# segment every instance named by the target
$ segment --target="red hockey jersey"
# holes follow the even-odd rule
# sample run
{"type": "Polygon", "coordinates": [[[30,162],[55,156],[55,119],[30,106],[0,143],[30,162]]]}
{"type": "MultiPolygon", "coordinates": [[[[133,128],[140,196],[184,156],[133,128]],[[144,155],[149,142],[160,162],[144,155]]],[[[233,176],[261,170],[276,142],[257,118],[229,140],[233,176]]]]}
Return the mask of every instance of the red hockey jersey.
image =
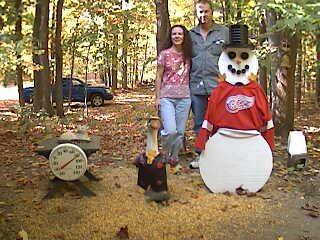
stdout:
{"type": "Polygon", "coordinates": [[[274,128],[271,113],[269,109],[267,98],[263,90],[259,84],[255,82],[251,82],[247,85],[237,86],[231,84],[225,81],[223,81],[213,90],[209,100],[203,124],[195,143],[197,149],[204,150],[206,142],[209,136],[213,135],[219,128],[228,128],[242,130],[258,130],[273,150],[274,147],[274,128]]]}

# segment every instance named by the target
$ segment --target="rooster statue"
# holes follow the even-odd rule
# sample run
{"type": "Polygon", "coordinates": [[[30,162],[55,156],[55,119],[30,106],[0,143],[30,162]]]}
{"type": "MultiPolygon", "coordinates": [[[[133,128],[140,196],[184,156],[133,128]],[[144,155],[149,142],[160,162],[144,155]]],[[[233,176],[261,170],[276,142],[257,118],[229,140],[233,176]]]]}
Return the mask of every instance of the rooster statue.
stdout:
{"type": "Polygon", "coordinates": [[[147,121],[146,146],[146,150],[137,156],[135,160],[135,164],[138,169],[138,180],[137,184],[144,189],[149,191],[156,192],[160,192],[167,191],[167,179],[165,163],[165,155],[158,150],[158,131],[161,125],[159,117],[152,117],[147,121]]]}

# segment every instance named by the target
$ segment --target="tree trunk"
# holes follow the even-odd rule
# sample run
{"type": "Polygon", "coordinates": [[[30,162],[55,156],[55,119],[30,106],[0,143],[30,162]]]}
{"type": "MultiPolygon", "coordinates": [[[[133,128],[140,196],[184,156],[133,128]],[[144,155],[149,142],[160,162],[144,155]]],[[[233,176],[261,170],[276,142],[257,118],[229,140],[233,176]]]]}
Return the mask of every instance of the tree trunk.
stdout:
{"type": "Polygon", "coordinates": [[[17,17],[15,26],[16,44],[16,57],[17,61],[16,70],[16,81],[18,86],[19,100],[19,104],[21,107],[25,105],[24,97],[23,92],[23,76],[22,78],[23,71],[21,61],[21,52],[19,49],[19,44],[22,39],[22,9],[21,0],[16,0],[15,7],[17,15],[17,17]]]}
{"type": "Polygon", "coordinates": [[[128,84],[131,88],[132,90],[133,88],[133,84],[132,86],[133,80],[132,82],[133,67],[133,61],[131,56],[129,54],[128,59],[128,64],[129,62],[128,67],[128,84]]]}
{"type": "Polygon", "coordinates": [[[225,19],[225,23],[229,23],[227,22],[231,21],[232,17],[231,16],[231,0],[225,0],[225,17],[226,15],[225,19]]]}
{"type": "Polygon", "coordinates": [[[242,0],[237,0],[237,12],[236,21],[239,22],[242,20],[242,0]]]}
{"type": "Polygon", "coordinates": [[[306,68],[306,57],[307,47],[307,43],[306,43],[302,45],[303,61],[302,60],[303,65],[302,80],[302,89],[301,93],[303,97],[304,95],[305,97],[307,84],[306,81],[307,77],[306,68]]]}
{"type": "Polygon", "coordinates": [[[220,0],[221,9],[223,22],[225,23],[226,21],[225,7],[224,0],[220,0]]]}
{"type": "Polygon", "coordinates": [[[278,51],[278,58],[280,61],[277,67],[276,73],[276,77],[273,83],[273,90],[274,94],[273,99],[273,111],[275,123],[276,128],[275,129],[277,135],[281,136],[281,143],[286,145],[289,131],[293,129],[294,117],[294,93],[295,85],[294,76],[296,57],[296,49],[297,47],[295,43],[298,37],[289,36],[289,30],[282,31],[281,40],[281,44],[278,51]]]}
{"type": "Polygon", "coordinates": [[[104,42],[104,54],[103,67],[102,65],[101,69],[103,77],[104,78],[102,78],[105,85],[105,86],[110,87],[110,80],[109,82],[110,77],[109,73],[110,63],[109,59],[110,57],[109,50],[109,46],[107,42],[104,42]]]}
{"type": "Polygon", "coordinates": [[[138,67],[138,53],[137,55],[138,47],[139,35],[136,35],[135,39],[134,50],[133,49],[134,53],[133,56],[134,60],[133,61],[133,85],[136,86],[137,86],[138,78],[139,78],[138,67]]]}
{"type": "MultiPolygon", "coordinates": [[[[269,71],[268,76],[271,84],[270,99],[274,123],[275,125],[275,134],[280,135],[281,126],[280,125],[284,117],[284,112],[280,110],[280,103],[281,103],[280,99],[283,95],[283,87],[280,81],[278,84],[278,80],[276,76],[277,72],[277,66],[279,65],[279,61],[278,56],[279,52],[277,52],[269,55],[268,63],[269,67],[269,71]]],[[[272,11],[267,11],[266,14],[266,21],[267,31],[273,27],[276,23],[276,14],[272,11]]],[[[270,30],[271,34],[268,37],[268,43],[271,48],[278,48],[279,44],[279,38],[278,33],[273,33],[270,30]]]]}
{"type": "Polygon", "coordinates": [[[57,115],[61,118],[64,114],[63,105],[62,80],[63,74],[63,57],[61,45],[62,20],[62,18],[63,0],[58,0],[56,12],[56,21],[55,42],[55,54],[56,64],[55,71],[56,69],[55,94],[55,98],[57,111],[57,115]]]}
{"type": "Polygon", "coordinates": [[[290,131],[294,129],[294,124],[295,104],[294,100],[295,96],[295,74],[296,70],[297,56],[298,42],[301,42],[300,37],[297,33],[297,31],[295,31],[296,33],[292,36],[291,32],[293,31],[289,30],[286,34],[288,40],[289,46],[289,50],[288,48],[289,54],[290,63],[289,76],[289,80],[288,87],[289,85],[288,98],[288,104],[287,108],[288,110],[286,120],[287,129],[286,138],[287,139],[289,132],[290,131]]]}
{"type": "Polygon", "coordinates": [[[135,56],[134,65],[135,69],[134,70],[134,85],[137,86],[137,83],[139,78],[138,63],[138,58],[139,57],[135,56]]]}
{"type": "Polygon", "coordinates": [[[111,72],[112,60],[112,52],[110,51],[109,44],[106,42],[105,41],[104,48],[105,49],[104,64],[103,68],[104,74],[104,82],[107,87],[112,87],[112,76],[111,72]]]}
{"type": "Polygon", "coordinates": [[[118,62],[118,57],[117,59],[118,51],[118,35],[116,34],[114,34],[114,39],[113,44],[114,44],[112,52],[112,91],[115,91],[117,88],[117,80],[118,62]]]}
{"type": "Polygon", "coordinates": [[[169,35],[170,23],[168,7],[168,0],[154,0],[154,1],[156,5],[156,9],[157,29],[157,38],[156,36],[157,42],[157,55],[166,47],[168,35],[169,35]]]}
{"type": "Polygon", "coordinates": [[[40,71],[41,80],[40,87],[41,91],[43,92],[41,101],[42,101],[41,107],[42,106],[46,111],[46,112],[52,115],[53,111],[51,101],[51,85],[49,65],[48,39],[49,21],[49,0],[41,0],[41,18],[40,22],[39,43],[39,48],[41,52],[39,56],[40,66],[41,64],[42,68],[40,71]]]}
{"type": "Polygon", "coordinates": [[[85,90],[84,94],[85,98],[84,107],[84,113],[83,117],[88,117],[88,104],[87,106],[88,98],[87,100],[88,94],[88,73],[89,61],[89,57],[91,46],[91,42],[89,46],[87,46],[86,62],[85,71],[85,87],[84,91],[85,90]]]}
{"type": "Polygon", "coordinates": [[[140,83],[144,82],[143,81],[144,71],[145,69],[147,56],[148,42],[146,42],[144,54],[144,58],[141,72],[140,77],[141,75],[140,83]]]}
{"type": "Polygon", "coordinates": [[[112,87],[112,70],[110,66],[108,66],[107,69],[108,82],[108,86],[111,87],[112,87]]]}
{"type": "Polygon", "coordinates": [[[316,80],[316,105],[319,106],[320,104],[320,64],[319,66],[320,60],[320,34],[317,34],[316,37],[316,45],[317,61],[317,65],[316,80]]]}
{"type": "Polygon", "coordinates": [[[41,111],[40,110],[42,106],[41,104],[42,94],[40,86],[41,81],[40,77],[40,71],[37,69],[40,67],[39,50],[39,35],[40,29],[41,13],[41,9],[40,0],[37,0],[35,8],[35,16],[33,26],[33,65],[34,63],[36,69],[33,71],[34,75],[34,90],[32,99],[33,101],[33,107],[35,112],[41,111]]]}
{"type": "Polygon", "coordinates": [[[72,80],[74,71],[75,55],[77,47],[76,45],[77,41],[78,34],[77,33],[77,29],[79,25],[79,19],[78,17],[76,25],[76,29],[74,31],[72,35],[73,42],[71,51],[72,53],[71,61],[70,78],[71,80],[69,85],[67,86],[69,87],[68,92],[68,105],[69,109],[71,105],[72,85],[72,80]]]}
{"type": "MultiPolygon", "coordinates": [[[[268,87],[267,70],[267,66],[266,68],[265,64],[260,64],[259,75],[259,82],[262,87],[267,95],[268,92],[268,87]]],[[[266,33],[266,27],[265,16],[260,17],[262,18],[260,22],[259,29],[259,35],[262,35],[266,33]]],[[[261,46],[262,44],[266,39],[265,38],[261,38],[260,42],[261,46]]]]}
{"type": "Polygon", "coordinates": [[[51,43],[50,55],[50,59],[49,64],[50,62],[51,76],[52,84],[54,84],[55,78],[55,44],[56,44],[54,39],[55,39],[56,22],[55,17],[56,19],[56,1],[53,1],[52,13],[51,20],[51,32],[50,36],[52,40],[51,43]]]}
{"type": "Polygon", "coordinates": [[[297,69],[297,75],[296,83],[297,81],[296,88],[296,105],[297,111],[300,111],[301,109],[301,98],[302,94],[301,90],[302,86],[302,60],[303,56],[302,51],[302,44],[301,39],[298,44],[298,52],[297,69]]]}
{"type": "Polygon", "coordinates": [[[3,16],[0,16],[0,30],[2,30],[4,26],[4,21],[3,16]]]}
{"type": "MultiPolygon", "coordinates": [[[[76,30],[72,33],[73,42],[72,45],[71,53],[72,51],[71,58],[71,63],[70,74],[70,78],[71,80],[69,85],[67,86],[69,87],[68,92],[68,106],[70,109],[71,103],[72,85],[72,81],[74,69],[74,62],[76,58],[76,54],[77,46],[76,46],[78,38],[77,40],[77,36],[78,37],[76,30]]],[[[77,25],[78,27],[78,24],[77,25]]]]}
{"type": "Polygon", "coordinates": [[[124,89],[128,89],[128,78],[127,74],[128,70],[127,57],[128,47],[128,43],[127,34],[129,26],[128,20],[127,11],[124,11],[124,15],[123,34],[123,42],[122,61],[122,88],[124,89]]]}

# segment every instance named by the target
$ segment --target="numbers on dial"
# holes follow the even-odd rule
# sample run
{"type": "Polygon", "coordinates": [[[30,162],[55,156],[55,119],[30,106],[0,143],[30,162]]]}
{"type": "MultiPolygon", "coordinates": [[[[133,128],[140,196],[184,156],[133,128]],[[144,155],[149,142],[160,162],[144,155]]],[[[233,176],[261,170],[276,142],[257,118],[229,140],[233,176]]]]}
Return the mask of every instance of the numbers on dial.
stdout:
{"type": "Polygon", "coordinates": [[[75,180],[84,174],[86,170],[87,166],[87,159],[85,154],[81,148],[73,144],[67,143],[59,145],[54,149],[52,151],[49,157],[49,162],[50,168],[54,175],[59,178],[63,180],[75,180]]]}

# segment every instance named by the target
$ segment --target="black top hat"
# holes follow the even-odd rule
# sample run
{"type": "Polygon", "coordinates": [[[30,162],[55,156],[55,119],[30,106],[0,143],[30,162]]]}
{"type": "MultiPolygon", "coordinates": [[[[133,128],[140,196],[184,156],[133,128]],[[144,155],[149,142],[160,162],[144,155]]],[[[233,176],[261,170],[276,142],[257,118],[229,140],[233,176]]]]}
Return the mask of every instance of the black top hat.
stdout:
{"type": "Polygon", "coordinates": [[[226,44],[225,47],[242,48],[248,48],[252,49],[254,48],[253,44],[249,43],[248,42],[248,27],[247,25],[239,24],[234,24],[236,25],[231,25],[229,29],[229,44],[226,44]]]}

